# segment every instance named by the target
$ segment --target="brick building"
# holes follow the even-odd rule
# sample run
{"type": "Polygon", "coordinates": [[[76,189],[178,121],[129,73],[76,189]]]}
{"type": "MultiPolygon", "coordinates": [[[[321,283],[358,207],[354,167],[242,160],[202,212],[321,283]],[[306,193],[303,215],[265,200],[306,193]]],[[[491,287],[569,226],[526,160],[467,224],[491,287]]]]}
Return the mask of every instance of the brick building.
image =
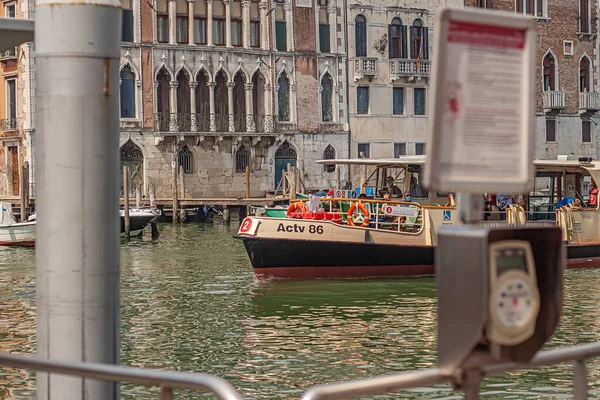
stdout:
{"type": "Polygon", "coordinates": [[[532,15],[538,22],[538,31],[536,99],[536,137],[535,156],[541,159],[556,159],[558,155],[597,156],[596,144],[599,131],[594,116],[600,108],[597,43],[597,3],[589,0],[466,0],[464,5],[532,15]]]}
{"type": "Polygon", "coordinates": [[[187,196],[200,197],[238,196],[245,192],[245,166],[250,166],[252,195],[261,195],[277,186],[281,178],[281,170],[290,162],[302,170],[304,183],[310,187],[333,187],[336,173],[313,162],[319,158],[347,156],[347,100],[345,94],[345,35],[342,29],[345,12],[342,3],[336,4],[336,0],[296,0],[157,0],[151,1],[123,0],[125,7],[121,64],[121,163],[130,167],[133,182],[144,186],[155,185],[158,198],[172,195],[172,166],[183,166],[187,196]]]}
{"type": "MultiPolygon", "coordinates": [[[[20,184],[22,179],[20,166],[26,161],[30,164],[30,175],[24,178],[32,183],[33,167],[33,154],[30,150],[34,135],[33,116],[34,87],[33,78],[32,43],[27,43],[0,54],[0,195],[16,196],[20,195],[20,184]]],[[[11,18],[31,18],[33,10],[33,1],[25,0],[14,0],[12,1],[4,1],[0,6],[0,17],[11,18]]]]}

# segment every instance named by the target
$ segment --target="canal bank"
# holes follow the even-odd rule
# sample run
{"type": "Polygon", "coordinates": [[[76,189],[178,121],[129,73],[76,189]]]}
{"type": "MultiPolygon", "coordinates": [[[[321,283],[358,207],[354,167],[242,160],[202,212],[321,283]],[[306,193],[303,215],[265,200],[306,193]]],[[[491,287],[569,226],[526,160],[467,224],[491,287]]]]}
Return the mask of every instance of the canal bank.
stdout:
{"type": "MultiPolygon", "coordinates": [[[[213,225],[160,225],[161,239],[153,242],[149,235],[121,245],[122,279],[122,364],[211,373],[227,378],[245,398],[276,399],[298,398],[305,389],[315,383],[329,382],[434,366],[436,362],[436,307],[434,278],[394,280],[294,281],[257,282],[241,243],[232,237],[238,229],[234,223],[230,228],[217,222],[213,225]]],[[[35,352],[35,283],[34,250],[0,248],[0,351],[30,354],[35,352]]],[[[549,347],[565,346],[599,340],[600,270],[567,271],[564,318],[549,347]]],[[[481,392],[491,399],[522,398],[569,398],[572,372],[570,365],[528,372],[517,372],[484,380],[481,392]]],[[[0,398],[31,399],[35,388],[32,376],[22,371],[2,369],[0,373],[0,398]],[[15,388],[8,394],[5,387],[15,388]]],[[[447,385],[377,398],[449,399],[453,394],[447,385]]],[[[600,361],[589,360],[590,398],[600,398],[600,361]]],[[[156,399],[156,395],[143,388],[123,386],[123,397],[127,399],[156,399]]],[[[177,398],[205,398],[183,393],[177,398]]]]}

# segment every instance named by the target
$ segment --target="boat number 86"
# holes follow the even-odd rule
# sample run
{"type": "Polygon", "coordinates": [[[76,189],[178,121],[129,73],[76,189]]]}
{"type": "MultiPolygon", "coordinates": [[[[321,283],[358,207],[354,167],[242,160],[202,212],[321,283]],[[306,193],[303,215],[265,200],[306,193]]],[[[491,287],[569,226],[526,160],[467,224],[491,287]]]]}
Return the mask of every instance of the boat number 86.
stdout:
{"type": "Polygon", "coordinates": [[[323,227],[321,226],[310,225],[309,228],[309,233],[313,234],[315,233],[319,234],[323,234],[323,227]]]}

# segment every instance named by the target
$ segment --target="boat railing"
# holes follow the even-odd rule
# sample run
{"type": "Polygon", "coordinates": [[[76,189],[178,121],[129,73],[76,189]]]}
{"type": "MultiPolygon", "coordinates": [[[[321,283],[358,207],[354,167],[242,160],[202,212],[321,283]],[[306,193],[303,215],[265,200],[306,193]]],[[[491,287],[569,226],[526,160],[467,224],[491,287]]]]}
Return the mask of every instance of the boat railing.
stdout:
{"type": "MultiPolygon", "coordinates": [[[[383,230],[390,230],[407,233],[420,233],[423,227],[423,206],[415,202],[406,202],[393,200],[360,199],[350,198],[320,198],[320,207],[332,220],[337,221],[343,224],[347,224],[348,210],[353,203],[362,203],[366,205],[369,212],[369,218],[370,222],[368,227],[383,230]],[[407,212],[408,215],[394,215],[385,211],[388,206],[393,207],[394,211],[398,209],[394,206],[400,206],[401,208],[414,209],[415,212],[407,212]]],[[[303,199],[298,201],[309,203],[311,199],[303,199]]],[[[302,213],[297,213],[299,218],[302,213]]]]}
{"type": "Polygon", "coordinates": [[[83,362],[71,362],[45,359],[27,356],[0,353],[0,365],[41,372],[52,373],[75,376],[97,380],[111,382],[140,384],[149,387],[160,387],[160,400],[173,400],[175,390],[186,390],[208,392],[214,394],[217,398],[227,400],[241,400],[241,396],[230,383],[219,377],[207,374],[158,370],[106,364],[83,362]]]}

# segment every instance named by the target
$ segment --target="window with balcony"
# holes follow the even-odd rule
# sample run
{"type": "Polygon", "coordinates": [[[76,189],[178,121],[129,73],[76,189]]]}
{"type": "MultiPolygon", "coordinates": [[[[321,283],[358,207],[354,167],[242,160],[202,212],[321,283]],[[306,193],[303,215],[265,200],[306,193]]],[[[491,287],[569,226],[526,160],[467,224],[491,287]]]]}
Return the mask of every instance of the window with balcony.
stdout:
{"type": "Polygon", "coordinates": [[[579,8],[580,6],[579,15],[579,31],[582,33],[591,33],[590,18],[590,7],[589,0],[580,0],[579,8]]]}
{"type": "Polygon", "coordinates": [[[394,158],[398,158],[401,156],[407,155],[407,143],[403,142],[401,143],[394,143],[394,158]]]}
{"type": "Polygon", "coordinates": [[[546,122],[546,142],[555,142],[556,140],[556,120],[554,119],[547,119],[546,122]]]}
{"type": "Polygon", "coordinates": [[[370,143],[358,143],[358,157],[361,158],[370,158],[370,143]]]}
{"type": "Polygon", "coordinates": [[[394,87],[393,90],[393,115],[403,115],[404,113],[404,88],[400,87],[394,87]]]}
{"type": "Polygon", "coordinates": [[[245,172],[246,168],[246,167],[250,165],[250,154],[248,150],[242,145],[237,149],[236,154],[236,173],[241,173],[245,172]]]}
{"type": "MultiPolygon", "coordinates": [[[[5,3],[4,6],[4,17],[7,18],[16,18],[16,4],[14,3],[5,3]]],[[[17,53],[17,47],[15,47],[4,52],[4,57],[16,57],[17,53]]],[[[0,56],[2,55],[1,53],[0,56]]]]}
{"type": "Polygon", "coordinates": [[[583,119],[582,122],[582,142],[585,143],[590,143],[591,141],[591,121],[587,119],[583,119]]]}
{"type": "Polygon", "coordinates": [[[580,59],[579,78],[579,88],[580,92],[591,92],[590,79],[590,59],[585,56],[580,59]]]}
{"type": "Polygon", "coordinates": [[[389,59],[403,58],[407,58],[407,41],[406,34],[407,30],[405,25],[403,25],[401,19],[396,17],[392,21],[388,28],[389,46],[389,59]]]}
{"type": "Polygon", "coordinates": [[[156,27],[157,40],[158,42],[165,43],[169,42],[169,25],[167,4],[167,0],[157,0],[156,5],[156,17],[157,29],[156,27]]]}
{"type": "Polygon", "coordinates": [[[369,110],[369,87],[357,87],[357,114],[368,114],[369,110]]]}
{"type": "Polygon", "coordinates": [[[275,19],[276,49],[279,51],[287,51],[287,30],[284,7],[281,5],[277,5],[275,8],[275,19]]]}
{"type": "Polygon", "coordinates": [[[12,130],[16,129],[17,113],[17,103],[16,105],[17,98],[16,93],[17,85],[17,81],[15,77],[10,79],[6,79],[5,83],[6,85],[6,110],[5,108],[6,121],[3,127],[7,130],[12,130]]]}
{"type": "Polygon", "coordinates": [[[546,3],[547,0],[515,0],[515,9],[517,13],[539,17],[546,17],[546,12],[547,8],[546,3]]]}
{"type": "Polygon", "coordinates": [[[242,39],[243,35],[242,22],[242,17],[241,2],[237,1],[233,1],[231,4],[231,43],[233,46],[240,47],[243,43],[242,39]]]}
{"type": "Polygon", "coordinates": [[[411,43],[410,53],[410,57],[417,60],[426,59],[426,61],[429,57],[428,46],[428,28],[423,26],[421,19],[416,19],[410,29],[411,43]]]}
{"type": "MultiPolygon", "coordinates": [[[[334,160],[336,155],[335,150],[331,145],[328,145],[325,149],[323,155],[323,159],[328,160],[334,160]]],[[[336,168],[336,164],[325,164],[324,167],[324,172],[335,172],[336,168]]]]}
{"type": "Polygon", "coordinates": [[[194,1],[194,23],[193,30],[194,38],[194,43],[199,44],[207,44],[207,9],[205,1],[194,1]]]}
{"type": "Polygon", "coordinates": [[[492,0],[476,0],[475,5],[475,7],[479,8],[492,9],[493,7],[492,0]]]}
{"type": "Polygon", "coordinates": [[[177,112],[178,130],[181,132],[187,132],[191,131],[191,107],[190,82],[190,76],[185,69],[181,69],[176,76],[177,84],[176,98],[177,104],[177,112]]]}
{"type": "Polygon", "coordinates": [[[225,132],[229,131],[229,94],[227,84],[228,78],[224,71],[220,70],[217,74],[215,81],[214,101],[215,107],[215,124],[217,132],[225,132]]]}
{"type": "Polygon", "coordinates": [[[136,118],[135,99],[135,76],[131,68],[127,65],[122,68],[120,75],[120,98],[121,118],[136,118]]]}
{"type": "Polygon", "coordinates": [[[415,154],[418,155],[425,155],[426,153],[426,143],[415,143],[415,154]]]}
{"type": "Polygon", "coordinates": [[[322,122],[332,122],[333,120],[332,104],[333,92],[333,81],[330,75],[326,73],[321,80],[321,106],[322,122]]]}
{"type": "Polygon", "coordinates": [[[164,132],[169,131],[170,121],[170,74],[163,66],[156,76],[157,85],[156,89],[157,109],[157,125],[155,129],[160,132],[164,132]]]}
{"type": "Polygon", "coordinates": [[[290,121],[290,88],[289,79],[284,71],[280,76],[278,80],[278,113],[279,121],[290,121]]]}
{"type": "Polygon", "coordinates": [[[252,2],[250,8],[250,46],[256,48],[260,47],[261,43],[261,31],[259,8],[257,2],[252,2]]]}
{"type": "Polygon", "coordinates": [[[319,43],[320,51],[326,53],[331,53],[330,44],[330,30],[328,10],[326,5],[319,8],[319,43]]]}
{"type": "Polygon", "coordinates": [[[414,91],[414,114],[417,115],[425,115],[426,111],[426,93],[425,88],[415,88],[414,91]]]}
{"type": "Polygon", "coordinates": [[[188,13],[188,5],[187,0],[176,0],[176,39],[177,43],[188,43],[188,20],[189,22],[188,13]]]}
{"type": "Polygon", "coordinates": [[[367,31],[366,20],[364,16],[358,15],[355,19],[355,45],[356,57],[367,57],[367,31]]]}
{"type": "Polygon", "coordinates": [[[552,53],[547,53],[544,58],[542,63],[543,65],[543,87],[544,91],[554,91],[556,88],[556,72],[555,59],[552,53]]]}
{"type": "Polygon", "coordinates": [[[183,174],[189,174],[193,173],[193,154],[186,144],[178,153],[178,166],[183,168],[183,174]]]}
{"type": "Polygon", "coordinates": [[[226,23],[225,19],[219,18],[213,18],[213,44],[216,45],[223,46],[226,44],[225,33],[225,29],[226,23]]]}

